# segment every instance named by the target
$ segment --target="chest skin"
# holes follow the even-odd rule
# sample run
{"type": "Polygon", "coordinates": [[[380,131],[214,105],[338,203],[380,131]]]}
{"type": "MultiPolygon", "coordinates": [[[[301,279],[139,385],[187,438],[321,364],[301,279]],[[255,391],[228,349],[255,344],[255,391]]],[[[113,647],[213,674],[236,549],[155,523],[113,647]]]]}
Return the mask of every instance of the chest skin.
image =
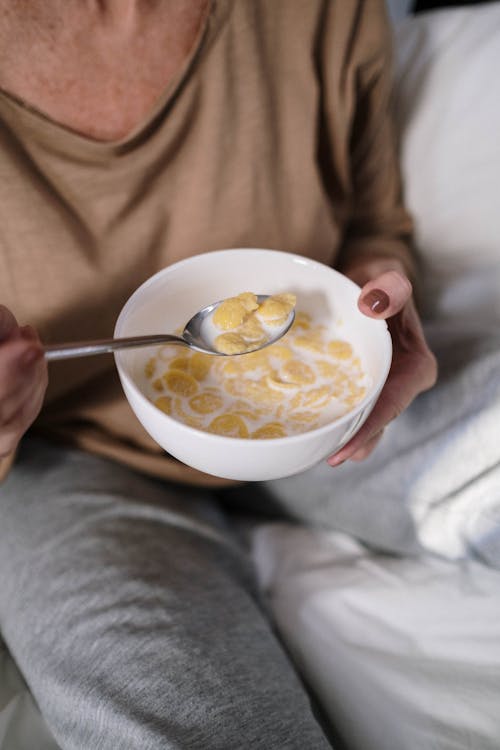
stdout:
{"type": "Polygon", "coordinates": [[[34,0],[29,3],[0,0],[0,87],[54,121],[88,137],[103,141],[121,140],[141,124],[173,80],[195,44],[209,9],[209,0],[167,0],[163,2],[139,3],[123,0],[114,12],[104,5],[64,0],[34,0]]]}

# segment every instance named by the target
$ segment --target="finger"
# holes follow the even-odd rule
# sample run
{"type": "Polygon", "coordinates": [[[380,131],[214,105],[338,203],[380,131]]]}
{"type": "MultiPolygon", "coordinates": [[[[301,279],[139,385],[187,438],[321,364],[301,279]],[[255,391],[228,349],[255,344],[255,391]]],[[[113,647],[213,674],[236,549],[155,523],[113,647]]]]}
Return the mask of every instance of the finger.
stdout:
{"type": "Polygon", "coordinates": [[[45,378],[44,371],[46,365],[40,345],[36,343],[27,342],[21,339],[15,339],[0,345],[0,424],[3,425],[11,416],[18,399],[22,397],[23,389],[33,386],[36,382],[45,378]]]}
{"type": "Polygon", "coordinates": [[[36,361],[41,359],[44,353],[41,345],[37,341],[27,340],[20,338],[18,339],[10,340],[2,344],[0,348],[0,382],[3,392],[0,396],[5,392],[6,385],[10,382],[16,382],[36,361]]]}
{"type": "Polygon", "coordinates": [[[384,430],[382,430],[376,434],[367,441],[362,447],[357,450],[350,456],[350,460],[357,461],[361,461],[366,459],[374,450],[380,441],[382,437],[384,430]]]}
{"type": "Polygon", "coordinates": [[[39,336],[34,328],[30,325],[26,325],[19,328],[20,332],[22,338],[29,341],[35,341],[40,342],[39,336]]]}
{"type": "Polygon", "coordinates": [[[4,429],[0,434],[0,460],[9,456],[14,452],[22,435],[17,428],[15,424],[9,429],[4,429]]]}
{"type": "Polygon", "coordinates": [[[0,459],[10,455],[14,452],[18,444],[24,433],[28,428],[30,423],[26,418],[26,414],[25,405],[23,405],[12,417],[8,423],[1,428],[0,435],[0,459]]]}
{"type": "MultiPolygon", "coordinates": [[[[366,445],[370,445],[372,440],[382,434],[383,429],[406,408],[407,404],[406,399],[397,401],[395,397],[390,398],[388,394],[383,394],[377,402],[373,410],[359,431],[341,450],[329,457],[326,461],[332,466],[337,466],[349,459],[353,458],[355,454],[362,451],[366,445]]],[[[376,443],[374,443],[372,449],[375,447],[376,443]]],[[[396,388],[395,392],[400,392],[396,388]]]]}
{"type": "Polygon", "coordinates": [[[33,390],[33,374],[20,378],[14,389],[1,399],[0,404],[0,430],[13,419],[14,416],[28,400],[33,390]]]}
{"type": "Polygon", "coordinates": [[[370,317],[386,319],[400,312],[411,297],[412,293],[412,287],[410,281],[402,274],[397,271],[390,270],[365,284],[361,292],[358,304],[359,310],[370,317]]]}
{"type": "Polygon", "coordinates": [[[0,430],[0,458],[3,458],[11,454],[16,448],[21,438],[37,417],[41,409],[47,385],[47,369],[44,365],[41,377],[36,380],[24,402],[20,406],[12,415],[10,419],[0,430]]]}
{"type": "Polygon", "coordinates": [[[3,305],[0,305],[0,341],[7,339],[18,327],[17,321],[14,316],[8,308],[3,305]]]}
{"type": "Polygon", "coordinates": [[[25,419],[25,404],[23,404],[11,417],[9,421],[2,425],[0,432],[0,458],[4,458],[13,452],[16,448],[19,441],[23,434],[22,426],[26,420],[25,419]]]}
{"type": "Polygon", "coordinates": [[[40,390],[45,391],[47,384],[48,377],[46,364],[43,358],[38,358],[28,367],[21,373],[15,384],[15,387],[0,400],[0,429],[11,421],[16,413],[21,409],[24,404],[31,404],[33,413],[38,413],[37,409],[38,403],[38,395],[40,390]]]}

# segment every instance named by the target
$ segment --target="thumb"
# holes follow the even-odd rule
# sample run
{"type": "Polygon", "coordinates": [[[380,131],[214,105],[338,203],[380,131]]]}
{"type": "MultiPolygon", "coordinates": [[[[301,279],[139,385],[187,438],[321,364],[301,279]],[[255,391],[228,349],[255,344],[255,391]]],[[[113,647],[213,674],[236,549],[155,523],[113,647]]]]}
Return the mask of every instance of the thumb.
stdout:
{"type": "Polygon", "coordinates": [[[359,310],[370,317],[385,319],[391,317],[401,311],[411,297],[412,293],[412,286],[407,277],[396,271],[391,270],[380,275],[363,286],[358,303],[359,310]]]}
{"type": "Polygon", "coordinates": [[[7,339],[11,335],[13,331],[17,329],[17,322],[14,316],[6,306],[0,304],[0,341],[7,339]]]}

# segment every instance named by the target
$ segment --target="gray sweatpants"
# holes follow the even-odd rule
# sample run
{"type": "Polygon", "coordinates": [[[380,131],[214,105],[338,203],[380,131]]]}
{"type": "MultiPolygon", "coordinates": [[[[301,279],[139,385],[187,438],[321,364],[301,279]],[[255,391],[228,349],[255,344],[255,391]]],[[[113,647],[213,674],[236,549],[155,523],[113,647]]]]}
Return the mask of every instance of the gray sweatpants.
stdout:
{"type": "Polygon", "coordinates": [[[14,470],[0,491],[0,629],[62,750],[161,750],[184,748],[196,750],[322,750],[330,747],[312,713],[307,694],[271,628],[253,589],[252,569],[210,495],[151,480],[110,462],[27,439],[14,470]]]}

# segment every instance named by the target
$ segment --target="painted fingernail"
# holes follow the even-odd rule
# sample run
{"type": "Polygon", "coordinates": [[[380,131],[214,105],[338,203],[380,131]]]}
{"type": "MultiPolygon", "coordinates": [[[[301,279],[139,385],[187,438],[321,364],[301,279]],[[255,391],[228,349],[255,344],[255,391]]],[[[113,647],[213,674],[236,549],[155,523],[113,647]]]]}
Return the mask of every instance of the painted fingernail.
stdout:
{"type": "Polygon", "coordinates": [[[377,314],[381,314],[389,307],[390,301],[389,297],[386,292],[380,289],[374,289],[364,295],[361,301],[365,305],[373,312],[377,314]]]}
{"type": "Polygon", "coordinates": [[[43,354],[43,352],[39,349],[34,348],[30,348],[25,352],[21,358],[21,365],[24,367],[28,367],[35,363],[39,359],[40,359],[43,354]]]}
{"type": "Polygon", "coordinates": [[[20,329],[21,336],[25,339],[30,340],[35,339],[36,337],[35,329],[30,325],[25,325],[27,326],[22,326],[20,329]]]}

